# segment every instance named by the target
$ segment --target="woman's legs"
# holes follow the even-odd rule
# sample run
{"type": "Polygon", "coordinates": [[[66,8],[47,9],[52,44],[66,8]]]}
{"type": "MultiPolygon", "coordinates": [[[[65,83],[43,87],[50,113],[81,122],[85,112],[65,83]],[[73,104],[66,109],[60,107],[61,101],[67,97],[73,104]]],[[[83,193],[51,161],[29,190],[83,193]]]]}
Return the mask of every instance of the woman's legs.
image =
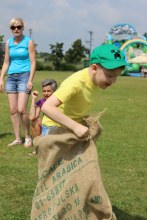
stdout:
{"type": "Polygon", "coordinates": [[[18,94],[16,93],[8,93],[8,98],[10,111],[12,123],[13,128],[16,140],[18,141],[21,140],[20,127],[20,123],[18,111],[17,105],[18,107],[18,94]]]}
{"type": "Polygon", "coordinates": [[[11,115],[12,122],[15,135],[17,140],[21,138],[20,130],[20,126],[19,115],[20,117],[24,128],[25,134],[25,143],[30,146],[32,144],[32,140],[30,138],[30,123],[28,115],[26,111],[28,101],[29,97],[29,94],[27,94],[28,90],[27,88],[27,84],[30,74],[29,72],[25,72],[27,73],[17,74],[12,74],[8,75],[7,81],[6,84],[6,90],[8,94],[8,97],[11,115]]]}

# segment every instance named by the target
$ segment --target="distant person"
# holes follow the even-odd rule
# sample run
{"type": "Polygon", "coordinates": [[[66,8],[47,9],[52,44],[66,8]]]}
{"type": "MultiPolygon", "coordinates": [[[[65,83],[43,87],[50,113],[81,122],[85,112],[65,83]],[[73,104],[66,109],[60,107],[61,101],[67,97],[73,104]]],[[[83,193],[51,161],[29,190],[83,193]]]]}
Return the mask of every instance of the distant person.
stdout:
{"type": "Polygon", "coordinates": [[[38,95],[39,95],[38,91],[33,91],[32,94],[32,102],[31,104],[29,117],[31,121],[31,126],[32,134],[33,138],[40,135],[45,135],[48,133],[49,129],[48,124],[47,125],[48,120],[47,117],[43,117],[43,119],[42,120],[40,116],[41,110],[41,108],[45,101],[54,93],[57,88],[57,82],[53,79],[50,80],[48,79],[44,80],[43,80],[41,84],[42,88],[43,98],[37,101],[38,95]]]}
{"type": "Polygon", "coordinates": [[[21,137],[19,115],[22,122],[24,128],[25,134],[25,141],[24,146],[29,148],[32,144],[32,140],[30,136],[30,123],[27,111],[26,110],[29,97],[33,84],[33,80],[35,72],[36,66],[36,61],[35,57],[36,55],[35,46],[32,39],[23,34],[24,26],[24,21],[20,18],[14,18],[9,22],[9,27],[12,31],[13,37],[7,40],[5,48],[5,56],[4,61],[1,72],[0,81],[0,91],[3,91],[4,87],[4,76],[8,70],[8,75],[6,83],[6,87],[5,89],[7,93],[9,103],[11,118],[15,136],[15,140],[7,145],[10,146],[22,144],[22,139],[21,137]]]}
{"type": "Polygon", "coordinates": [[[143,77],[147,77],[147,67],[142,66],[141,68],[141,72],[143,77]]]}

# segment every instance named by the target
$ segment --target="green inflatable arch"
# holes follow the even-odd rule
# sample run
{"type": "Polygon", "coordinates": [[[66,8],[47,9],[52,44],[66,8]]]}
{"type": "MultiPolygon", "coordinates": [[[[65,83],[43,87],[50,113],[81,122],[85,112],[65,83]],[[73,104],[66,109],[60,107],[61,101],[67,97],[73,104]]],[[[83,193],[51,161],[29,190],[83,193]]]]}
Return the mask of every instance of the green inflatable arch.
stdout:
{"type": "MultiPolygon", "coordinates": [[[[126,48],[134,44],[141,44],[145,46],[147,49],[147,41],[146,41],[142,39],[131,39],[133,40],[129,40],[124,43],[120,48],[120,50],[124,51],[126,48]]],[[[128,77],[129,73],[130,72],[140,72],[139,69],[140,69],[140,65],[138,64],[132,64],[131,66],[126,68],[126,71],[123,72],[122,75],[127,75],[128,77]]],[[[144,66],[147,66],[147,64],[144,64],[144,66]]]]}
{"type": "Polygon", "coordinates": [[[147,46],[147,41],[146,41],[142,39],[132,39],[134,40],[130,40],[124,43],[120,48],[120,50],[122,50],[126,49],[126,47],[130,46],[132,44],[137,44],[135,43],[140,44],[142,44],[146,46],[147,46]]]}

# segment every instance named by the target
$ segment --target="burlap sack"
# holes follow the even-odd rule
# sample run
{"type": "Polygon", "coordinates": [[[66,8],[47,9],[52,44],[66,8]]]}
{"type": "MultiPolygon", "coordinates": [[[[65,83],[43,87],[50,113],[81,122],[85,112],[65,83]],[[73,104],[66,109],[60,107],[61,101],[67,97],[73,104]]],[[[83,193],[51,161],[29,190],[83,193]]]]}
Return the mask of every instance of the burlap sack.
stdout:
{"type": "Polygon", "coordinates": [[[87,125],[90,126],[90,132],[91,136],[90,140],[79,139],[71,132],[63,129],[59,129],[52,134],[42,137],[40,136],[35,138],[34,145],[36,148],[38,159],[38,170],[39,180],[34,195],[32,203],[31,220],[107,220],[114,220],[116,219],[112,212],[112,208],[108,197],[103,185],[100,172],[97,152],[94,140],[101,132],[101,128],[95,116],[87,119],[87,125]]]}

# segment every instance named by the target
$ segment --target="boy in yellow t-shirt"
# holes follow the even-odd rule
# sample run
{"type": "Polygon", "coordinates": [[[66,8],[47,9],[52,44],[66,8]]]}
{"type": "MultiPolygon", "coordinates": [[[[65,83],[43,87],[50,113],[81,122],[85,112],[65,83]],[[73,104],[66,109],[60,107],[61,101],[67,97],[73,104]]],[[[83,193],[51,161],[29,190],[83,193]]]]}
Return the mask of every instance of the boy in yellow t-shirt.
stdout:
{"type": "Polygon", "coordinates": [[[115,83],[117,78],[120,74],[125,68],[126,63],[124,53],[117,48],[117,47],[113,45],[104,44],[95,48],[92,52],[90,59],[90,64],[89,68],[86,68],[73,74],[62,82],[62,83],[55,93],[50,97],[47,100],[43,105],[41,109],[44,114],[48,117],[48,126],[64,126],[71,130],[78,138],[86,137],[89,136],[89,128],[83,125],[82,124],[83,117],[87,115],[92,109],[97,102],[96,98],[97,93],[99,93],[100,89],[105,89],[115,83]]]}

